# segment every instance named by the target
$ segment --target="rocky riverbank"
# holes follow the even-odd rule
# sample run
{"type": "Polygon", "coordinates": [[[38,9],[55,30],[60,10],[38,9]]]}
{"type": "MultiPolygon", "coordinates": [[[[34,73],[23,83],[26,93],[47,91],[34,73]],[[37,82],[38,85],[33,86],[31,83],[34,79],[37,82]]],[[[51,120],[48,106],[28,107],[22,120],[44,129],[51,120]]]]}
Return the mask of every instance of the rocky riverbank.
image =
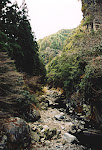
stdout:
{"type": "MultiPolygon", "coordinates": [[[[61,107],[61,102],[63,107],[64,106],[67,104],[65,104],[60,92],[57,91],[53,89],[48,89],[48,87],[45,94],[40,96],[39,99],[39,100],[41,104],[41,112],[40,110],[41,119],[38,121],[34,123],[29,123],[29,124],[31,128],[32,138],[32,142],[30,150],[54,150],[79,150],[90,149],[92,148],[92,144],[90,140],[91,139],[96,141],[95,143],[97,143],[97,139],[96,138],[102,139],[101,131],[96,130],[90,126],[86,127],[86,122],[81,118],[82,119],[75,118],[72,114],[68,115],[65,108],[61,107]],[[87,137],[90,137],[87,142],[85,141],[87,139],[87,137]],[[59,98],[61,101],[60,105],[59,103],[59,98]],[[86,143],[89,142],[89,145],[86,143]],[[85,140],[84,139],[85,138],[86,138],[85,140]]],[[[100,143],[98,139],[98,145],[93,144],[95,148],[99,145],[100,148],[100,143]]]]}

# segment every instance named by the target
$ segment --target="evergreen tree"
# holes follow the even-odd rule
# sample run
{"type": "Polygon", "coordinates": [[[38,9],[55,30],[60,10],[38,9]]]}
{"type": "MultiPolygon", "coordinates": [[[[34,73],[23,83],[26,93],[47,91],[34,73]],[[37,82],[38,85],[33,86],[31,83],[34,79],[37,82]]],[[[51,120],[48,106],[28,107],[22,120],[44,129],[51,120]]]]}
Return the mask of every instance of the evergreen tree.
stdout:
{"type": "Polygon", "coordinates": [[[3,17],[5,13],[5,9],[7,4],[11,2],[8,0],[0,0],[0,30],[2,30],[3,24],[2,25],[3,21],[3,17]]]}
{"type": "Polygon", "coordinates": [[[7,37],[4,33],[0,31],[0,52],[5,51],[7,51],[8,48],[6,42],[7,44],[7,37]]]}
{"type": "Polygon", "coordinates": [[[16,66],[18,70],[26,72],[29,74],[40,75],[45,75],[45,70],[44,66],[41,62],[39,58],[38,51],[38,46],[34,36],[33,35],[32,31],[28,17],[28,10],[25,1],[23,1],[22,6],[19,8],[16,2],[12,6],[6,4],[10,2],[7,0],[4,6],[2,6],[2,14],[0,17],[0,18],[2,25],[1,30],[7,35],[8,39],[8,44],[10,45],[11,49],[9,49],[9,55],[14,59],[15,59],[16,66]]]}

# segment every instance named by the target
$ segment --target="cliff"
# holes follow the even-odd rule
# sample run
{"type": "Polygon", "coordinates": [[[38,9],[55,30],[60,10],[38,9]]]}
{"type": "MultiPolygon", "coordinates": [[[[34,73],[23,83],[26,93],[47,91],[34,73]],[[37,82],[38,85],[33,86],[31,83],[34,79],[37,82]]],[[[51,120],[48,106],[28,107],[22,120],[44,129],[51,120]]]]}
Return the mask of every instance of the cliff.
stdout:
{"type": "Polygon", "coordinates": [[[102,31],[102,1],[100,0],[82,0],[82,10],[84,18],[84,19],[87,23],[87,28],[92,29],[95,31],[99,29],[101,29],[102,31]]]}

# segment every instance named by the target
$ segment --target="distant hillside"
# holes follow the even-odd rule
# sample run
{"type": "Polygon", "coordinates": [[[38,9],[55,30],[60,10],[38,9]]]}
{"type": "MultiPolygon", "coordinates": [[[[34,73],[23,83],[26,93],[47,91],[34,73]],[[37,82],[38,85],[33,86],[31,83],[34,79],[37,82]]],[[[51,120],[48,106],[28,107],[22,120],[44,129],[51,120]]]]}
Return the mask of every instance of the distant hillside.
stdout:
{"type": "Polygon", "coordinates": [[[65,29],[63,29],[61,30],[56,33],[51,35],[39,40],[38,42],[39,48],[39,52],[40,56],[43,60],[45,63],[46,64],[51,61],[54,57],[60,53],[61,50],[62,52],[63,48],[63,47],[65,43],[65,41],[72,32],[74,30],[65,29]]]}

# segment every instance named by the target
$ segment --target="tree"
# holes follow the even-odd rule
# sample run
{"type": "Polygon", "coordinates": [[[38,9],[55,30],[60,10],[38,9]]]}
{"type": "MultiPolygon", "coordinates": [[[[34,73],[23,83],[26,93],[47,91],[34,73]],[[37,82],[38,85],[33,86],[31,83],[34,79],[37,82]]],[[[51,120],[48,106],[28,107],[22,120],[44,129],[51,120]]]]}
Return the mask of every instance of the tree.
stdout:
{"type": "Polygon", "coordinates": [[[10,1],[8,0],[0,0],[0,30],[1,30],[4,24],[1,23],[3,23],[2,20],[3,22],[3,17],[5,13],[6,10],[5,10],[8,3],[10,3],[10,1]]]}
{"type": "Polygon", "coordinates": [[[45,75],[44,71],[45,71],[44,67],[39,58],[38,51],[38,46],[34,36],[32,32],[31,26],[28,17],[28,10],[25,2],[24,0],[20,8],[18,7],[17,3],[15,3],[12,5],[7,5],[6,1],[4,6],[1,8],[3,9],[0,20],[1,20],[2,25],[1,30],[7,35],[8,39],[7,45],[8,44],[9,44],[11,48],[9,51],[9,55],[15,60],[16,66],[19,71],[28,72],[26,73],[31,74],[38,75],[43,74],[45,75]]]}

